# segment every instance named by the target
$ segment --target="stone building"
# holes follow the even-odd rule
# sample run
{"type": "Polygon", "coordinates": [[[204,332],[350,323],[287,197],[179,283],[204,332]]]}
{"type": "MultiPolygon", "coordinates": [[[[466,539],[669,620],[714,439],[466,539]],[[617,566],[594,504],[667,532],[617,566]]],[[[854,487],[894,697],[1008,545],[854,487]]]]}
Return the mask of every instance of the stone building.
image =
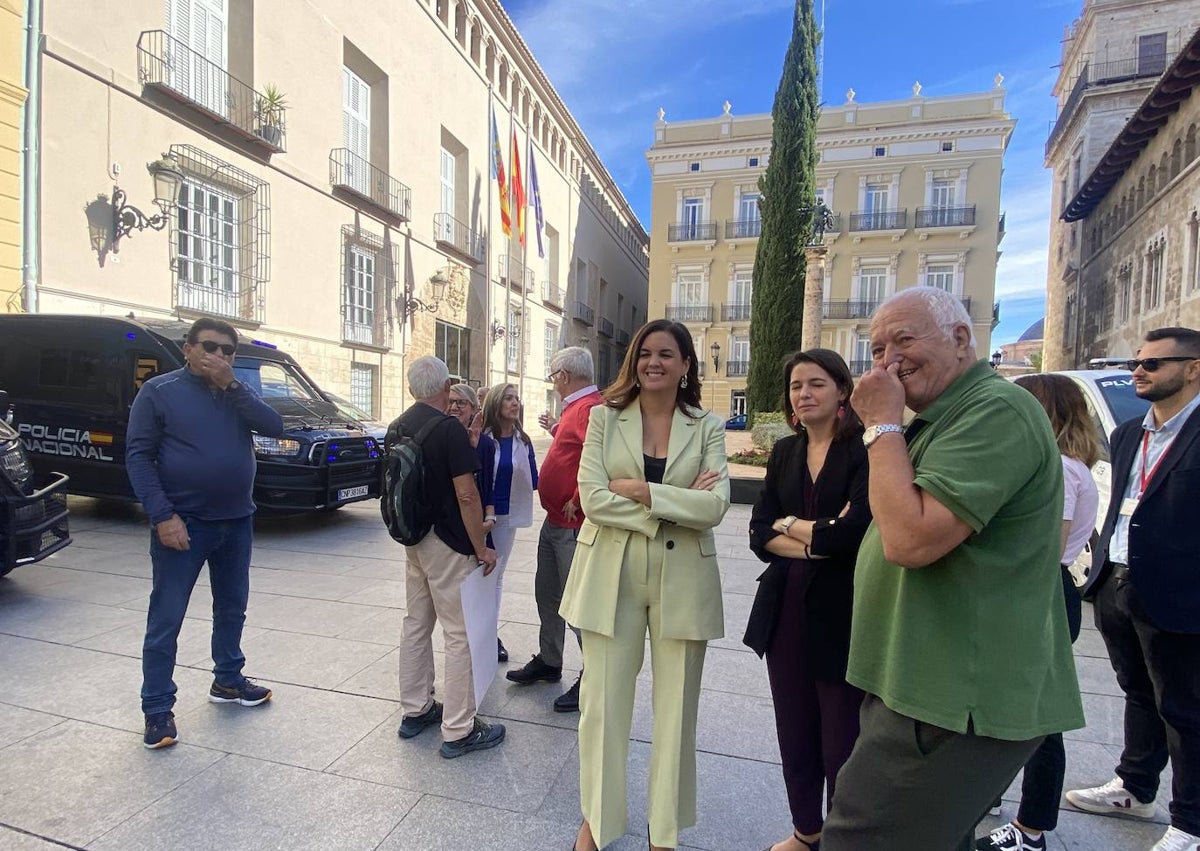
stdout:
{"type": "Polygon", "coordinates": [[[458,377],[480,385],[513,380],[538,412],[550,394],[545,363],[563,343],[586,343],[598,357],[602,375],[612,371],[622,341],[646,316],[648,235],[497,0],[307,0],[130,0],[121,4],[43,0],[43,86],[30,100],[42,117],[39,199],[41,273],[28,297],[35,311],[189,318],[215,314],[290,352],[325,389],[344,395],[383,420],[405,405],[404,369],[415,355],[438,354],[458,377]],[[545,228],[540,255],[530,207],[525,246],[503,235],[493,163],[493,114],[505,171],[512,179],[514,134],[525,181],[536,167],[545,228]],[[160,197],[161,177],[182,176],[178,201],[160,197]],[[118,217],[131,231],[114,227],[114,202],[133,206],[118,217]]]}
{"type": "MultiPolygon", "coordinates": [[[[998,246],[1004,234],[1004,218],[999,208],[1003,157],[1016,122],[1005,112],[1005,90],[998,76],[993,89],[977,93],[929,97],[915,84],[911,99],[860,104],[851,89],[843,105],[823,107],[817,129],[816,197],[836,214],[822,237],[827,253],[823,288],[822,345],[841,352],[857,376],[870,366],[869,319],[879,302],[899,289],[921,283],[941,287],[960,297],[972,316],[979,355],[988,357],[997,311],[994,299],[998,246]]],[[[746,378],[751,357],[749,334],[754,257],[760,230],[758,182],[768,163],[772,139],[771,115],[737,116],[728,104],[717,118],[656,123],[654,144],[646,154],[652,174],[651,314],[684,321],[693,333],[705,375],[704,404],[722,415],[744,412],[746,378]]]]}
{"type": "Polygon", "coordinates": [[[21,190],[22,109],[27,93],[22,83],[24,71],[25,41],[22,4],[16,0],[0,0],[0,313],[20,310],[21,272],[22,267],[21,208],[23,194],[21,190]]]}
{"type": "Polygon", "coordinates": [[[1079,270],[1066,294],[1061,349],[1067,367],[1084,367],[1092,357],[1133,357],[1146,331],[1165,326],[1200,327],[1200,100],[1200,29],[1188,36],[1174,60],[1065,206],[1063,220],[1080,230],[1079,270]]]}

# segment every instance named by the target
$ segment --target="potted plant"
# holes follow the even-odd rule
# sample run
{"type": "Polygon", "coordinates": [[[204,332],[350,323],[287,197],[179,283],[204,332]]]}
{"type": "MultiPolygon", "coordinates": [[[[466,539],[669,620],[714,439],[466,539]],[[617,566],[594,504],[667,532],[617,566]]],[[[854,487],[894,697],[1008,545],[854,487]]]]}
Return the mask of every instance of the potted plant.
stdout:
{"type": "Polygon", "coordinates": [[[286,97],[274,84],[267,84],[261,93],[257,95],[256,106],[256,116],[258,123],[257,132],[259,136],[273,146],[280,147],[282,140],[282,132],[283,114],[287,107],[286,97]]]}

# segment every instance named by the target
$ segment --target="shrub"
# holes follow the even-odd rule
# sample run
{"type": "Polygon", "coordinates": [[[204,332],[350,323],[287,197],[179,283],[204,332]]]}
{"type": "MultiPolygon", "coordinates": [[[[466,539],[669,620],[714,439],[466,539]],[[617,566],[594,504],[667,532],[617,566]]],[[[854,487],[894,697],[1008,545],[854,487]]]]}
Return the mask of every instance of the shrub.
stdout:
{"type": "Polygon", "coordinates": [[[748,450],[728,456],[728,463],[754,466],[766,468],[769,458],[769,453],[765,453],[754,450],[748,450]]]}
{"type": "Polygon", "coordinates": [[[783,412],[760,412],[754,414],[751,435],[754,446],[760,450],[769,453],[776,441],[793,433],[783,412]]]}

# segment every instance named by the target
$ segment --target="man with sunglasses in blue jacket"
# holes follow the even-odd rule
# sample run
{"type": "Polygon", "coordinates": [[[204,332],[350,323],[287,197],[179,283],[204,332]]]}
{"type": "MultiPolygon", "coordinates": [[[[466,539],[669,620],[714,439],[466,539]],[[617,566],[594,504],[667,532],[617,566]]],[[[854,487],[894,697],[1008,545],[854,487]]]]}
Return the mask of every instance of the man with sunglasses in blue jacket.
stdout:
{"type": "Polygon", "coordinates": [[[126,467],[134,491],[145,510],[152,526],[150,544],[153,578],[143,650],[142,710],[145,716],[144,747],[155,749],[173,745],[178,737],[172,710],[177,688],[172,678],[178,639],[192,591],[203,565],[208,562],[213,602],[212,648],[215,677],[208,696],[211,702],[256,706],[270,699],[272,692],[242,675],[245,660],[239,645],[247,606],[255,505],[252,496],[256,465],[251,432],[275,438],[283,434],[282,417],[235,377],[232,369],[238,338],[236,330],[225,321],[207,317],[196,320],[188,331],[183,349],[186,366],[146,381],[133,402],[127,433],[126,467]]]}

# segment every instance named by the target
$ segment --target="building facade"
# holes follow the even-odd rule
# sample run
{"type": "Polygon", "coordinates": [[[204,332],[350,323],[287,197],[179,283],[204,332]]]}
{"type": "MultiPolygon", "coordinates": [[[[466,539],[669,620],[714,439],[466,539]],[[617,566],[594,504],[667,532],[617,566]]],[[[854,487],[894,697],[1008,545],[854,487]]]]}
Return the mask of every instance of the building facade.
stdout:
{"type": "Polygon", "coordinates": [[[0,0],[0,312],[14,312],[21,308],[22,241],[21,234],[22,215],[21,160],[22,110],[27,94],[22,82],[24,75],[25,39],[22,4],[16,0],[0,0]]]}
{"type": "Polygon", "coordinates": [[[497,0],[401,0],[383,5],[362,0],[313,0],[298,7],[289,0],[132,0],[118,6],[44,0],[40,269],[35,301],[37,311],[191,318],[205,313],[229,318],[250,336],[285,348],[322,385],[386,421],[408,403],[403,371],[414,356],[437,354],[457,378],[477,384],[517,383],[535,413],[552,397],[545,364],[560,345],[584,343],[596,354],[602,376],[612,372],[621,339],[645,316],[649,238],[497,0]],[[512,179],[514,134],[525,181],[535,168],[545,224],[540,251],[530,208],[525,245],[503,234],[493,163],[493,115],[505,171],[512,179]],[[154,201],[164,154],[183,183],[176,203],[154,201]],[[113,206],[119,199],[139,209],[117,217],[135,226],[128,235],[113,227],[113,206]],[[163,229],[136,229],[147,218],[163,229]]]}
{"type": "MultiPolygon", "coordinates": [[[[937,286],[959,295],[972,317],[978,353],[987,358],[997,314],[994,299],[998,246],[1005,228],[999,206],[1003,157],[1016,122],[1004,111],[1005,92],[998,77],[994,89],[976,94],[924,97],[917,83],[909,100],[859,104],[852,89],[843,105],[821,110],[817,131],[816,197],[834,211],[834,225],[822,235],[827,251],[823,292],[822,345],[840,352],[857,376],[870,367],[869,320],[878,303],[901,288],[921,284],[937,286]]],[[[647,157],[653,177],[650,312],[687,323],[705,363],[704,403],[722,415],[745,412],[745,384],[751,357],[749,338],[756,244],[761,229],[757,186],[769,160],[772,135],[771,115],[734,116],[728,106],[717,118],[668,123],[661,113],[647,157]]]]}
{"type": "Polygon", "coordinates": [[[1090,358],[1134,356],[1148,330],[1166,326],[1200,327],[1200,115],[1200,29],[1191,34],[1143,102],[1064,207],[1063,220],[1080,231],[1080,263],[1067,297],[1060,351],[1068,368],[1085,367],[1090,358]]]}
{"type": "Polygon", "coordinates": [[[1053,90],[1059,104],[1057,120],[1051,126],[1046,145],[1046,167],[1052,170],[1052,197],[1049,231],[1044,366],[1048,370],[1070,369],[1078,364],[1074,345],[1070,341],[1082,311],[1078,274],[1082,261],[1082,225],[1062,219],[1067,206],[1162,75],[1200,19],[1200,3],[1195,0],[1086,0],[1080,17],[1064,30],[1060,71],[1053,90]]]}

